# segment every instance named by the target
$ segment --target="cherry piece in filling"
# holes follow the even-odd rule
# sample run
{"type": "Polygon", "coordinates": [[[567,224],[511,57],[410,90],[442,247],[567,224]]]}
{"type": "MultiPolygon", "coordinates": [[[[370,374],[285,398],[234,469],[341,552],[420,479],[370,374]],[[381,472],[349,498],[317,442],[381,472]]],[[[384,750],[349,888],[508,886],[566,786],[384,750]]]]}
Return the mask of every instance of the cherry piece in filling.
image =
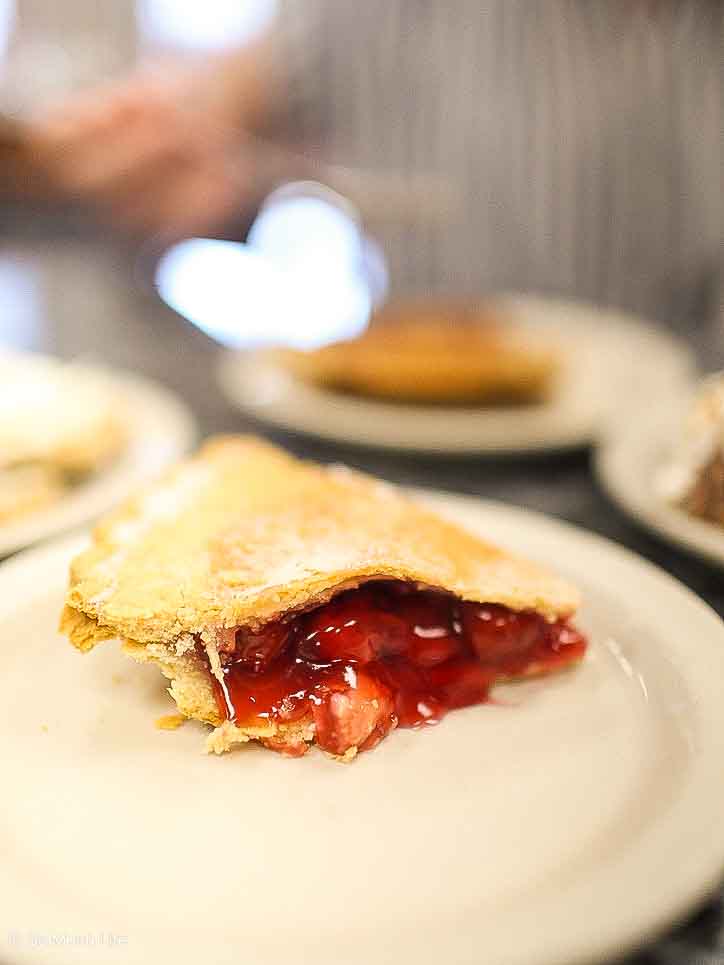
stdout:
{"type": "Polygon", "coordinates": [[[288,621],[272,623],[257,632],[244,628],[229,632],[234,652],[222,652],[223,686],[214,678],[216,698],[222,717],[243,725],[262,724],[268,720],[293,726],[291,730],[266,741],[268,747],[298,757],[307,747],[300,734],[313,723],[316,742],[324,749],[340,756],[352,747],[363,751],[374,746],[394,727],[437,723],[449,710],[486,701],[492,684],[509,677],[561,668],[583,657],[587,640],[566,621],[549,622],[533,611],[515,612],[503,606],[462,602],[444,593],[418,590],[408,584],[381,580],[341,594],[328,603],[288,621]]]}

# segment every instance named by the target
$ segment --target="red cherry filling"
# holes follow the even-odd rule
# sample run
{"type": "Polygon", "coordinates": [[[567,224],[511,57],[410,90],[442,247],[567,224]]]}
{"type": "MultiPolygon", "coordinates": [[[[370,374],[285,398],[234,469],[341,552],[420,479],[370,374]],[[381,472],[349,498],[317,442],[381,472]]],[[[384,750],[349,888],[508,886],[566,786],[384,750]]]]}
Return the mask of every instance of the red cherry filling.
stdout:
{"type": "Polygon", "coordinates": [[[344,659],[364,664],[382,657],[405,652],[408,647],[409,627],[405,620],[386,607],[384,596],[376,594],[367,586],[352,592],[344,593],[329,603],[299,618],[298,625],[300,633],[297,649],[299,657],[312,663],[325,664],[344,659]]]}
{"type": "MultiPolygon", "coordinates": [[[[223,685],[213,678],[219,712],[228,720],[247,725],[268,721],[314,725],[315,741],[326,751],[341,755],[354,746],[362,751],[374,747],[394,726],[417,726],[438,721],[450,710],[486,701],[492,685],[504,678],[560,668],[583,657],[587,640],[565,620],[550,623],[533,611],[516,612],[502,606],[466,603],[440,592],[417,590],[409,584],[382,580],[343,593],[325,605],[284,622],[272,623],[255,632],[239,627],[222,652],[223,685]]],[[[297,757],[308,747],[297,733],[288,739],[278,734],[266,741],[268,747],[297,757]]]]}
{"type": "Polygon", "coordinates": [[[246,669],[255,673],[260,673],[267,670],[276,657],[282,652],[288,641],[292,628],[289,624],[281,622],[269,623],[260,630],[254,631],[244,628],[237,628],[234,651],[236,661],[244,665],[246,669]]]}
{"type": "Polygon", "coordinates": [[[375,677],[348,666],[345,673],[345,679],[348,685],[345,689],[333,690],[326,698],[313,701],[313,715],[318,743],[331,753],[342,755],[351,747],[357,747],[362,750],[373,748],[397,723],[393,693],[375,677]]]}
{"type": "Polygon", "coordinates": [[[485,605],[465,604],[462,609],[462,618],[463,630],[480,660],[494,663],[500,660],[508,660],[518,654],[525,653],[544,642],[550,631],[550,626],[532,611],[517,612],[499,605],[485,605]]]}

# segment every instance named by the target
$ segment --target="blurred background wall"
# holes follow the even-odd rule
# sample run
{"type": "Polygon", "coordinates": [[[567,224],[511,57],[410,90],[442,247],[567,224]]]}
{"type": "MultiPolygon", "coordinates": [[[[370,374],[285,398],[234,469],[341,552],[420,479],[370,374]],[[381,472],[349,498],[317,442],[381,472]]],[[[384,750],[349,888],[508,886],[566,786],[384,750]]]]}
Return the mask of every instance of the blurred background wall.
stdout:
{"type": "Polygon", "coordinates": [[[200,3],[193,0],[64,0],[58,3],[47,0],[0,0],[0,104],[9,111],[26,111],[71,92],[114,77],[145,55],[163,52],[211,53],[240,45],[270,22],[276,9],[276,0],[206,0],[200,3]]]}

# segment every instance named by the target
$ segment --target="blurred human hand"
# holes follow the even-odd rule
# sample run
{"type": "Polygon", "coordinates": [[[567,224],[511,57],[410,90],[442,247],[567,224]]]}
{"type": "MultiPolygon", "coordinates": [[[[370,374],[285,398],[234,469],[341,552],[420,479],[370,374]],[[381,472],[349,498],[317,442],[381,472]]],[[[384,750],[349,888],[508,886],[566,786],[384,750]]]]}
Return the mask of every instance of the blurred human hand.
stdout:
{"type": "Polygon", "coordinates": [[[161,235],[167,240],[212,231],[237,213],[251,198],[251,166],[243,150],[243,133],[219,112],[206,108],[200,91],[205,79],[200,70],[170,66],[140,72],[115,85],[87,93],[63,103],[34,120],[31,127],[32,148],[58,193],[66,198],[93,206],[120,228],[141,236],[161,235]]]}

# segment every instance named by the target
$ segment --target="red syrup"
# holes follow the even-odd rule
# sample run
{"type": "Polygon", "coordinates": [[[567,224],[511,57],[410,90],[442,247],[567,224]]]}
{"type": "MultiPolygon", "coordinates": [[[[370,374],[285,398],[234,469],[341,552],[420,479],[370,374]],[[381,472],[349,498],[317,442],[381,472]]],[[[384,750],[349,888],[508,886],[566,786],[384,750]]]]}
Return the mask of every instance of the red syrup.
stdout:
{"type": "MultiPolygon", "coordinates": [[[[449,710],[487,701],[492,685],[507,678],[552,671],[577,662],[586,650],[586,638],[567,621],[549,622],[533,611],[516,612],[503,606],[462,602],[444,593],[418,590],[413,585],[394,581],[377,581],[337,595],[331,602],[287,621],[270,624],[256,633],[242,627],[235,631],[233,652],[222,655],[223,685],[213,677],[217,703],[222,717],[243,726],[266,723],[314,724],[316,743],[331,753],[341,755],[353,746],[363,751],[375,746],[394,726],[412,727],[439,722],[449,710]]],[[[298,757],[309,746],[300,738],[275,737],[267,742],[272,748],[298,757]]]]}

